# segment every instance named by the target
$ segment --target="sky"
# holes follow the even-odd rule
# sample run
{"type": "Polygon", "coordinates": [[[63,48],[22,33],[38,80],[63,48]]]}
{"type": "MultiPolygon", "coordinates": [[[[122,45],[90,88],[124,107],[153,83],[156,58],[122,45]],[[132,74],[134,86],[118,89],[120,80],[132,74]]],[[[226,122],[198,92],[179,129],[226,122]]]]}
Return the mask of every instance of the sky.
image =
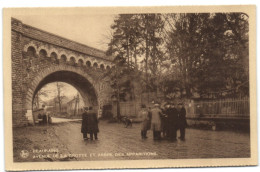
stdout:
{"type": "Polygon", "coordinates": [[[27,24],[43,30],[63,37],[95,48],[105,51],[107,50],[107,44],[110,40],[106,37],[110,34],[110,27],[113,22],[115,15],[96,14],[94,15],[79,15],[81,16],[73,15],[69,15],[65,16],[63,15],[26,15],[12,16],[15,18],[21,20],[25,24],[27,24]]]}
{"type": "MultiPolygon", "coordinates": [[[[40,96],[41,100],[45,101],[46,103],[49,99],[50,100],[56,97],[57,95],[57,87],[56,82],[52,82],[54,83],[50,83],[44,86],[41,90],[41,91],[45,91],[49,94],[48,95],[47,97],[43,96],[40,96]]],[[[69,84],[65,83],[63,83],[64,86],[61,91],[61,96],[63,96],[63,95],[67,97],[73,99],[71,98],[75,98],[73,97],[76,96],[78,92],[74,87],[69,84]]]]}

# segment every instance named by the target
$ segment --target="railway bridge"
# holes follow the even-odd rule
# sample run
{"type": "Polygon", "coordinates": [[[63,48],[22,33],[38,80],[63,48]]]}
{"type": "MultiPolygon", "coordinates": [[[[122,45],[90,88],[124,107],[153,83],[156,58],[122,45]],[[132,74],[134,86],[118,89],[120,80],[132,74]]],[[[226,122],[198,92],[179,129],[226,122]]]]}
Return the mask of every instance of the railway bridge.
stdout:
{"type": "Polygon", "coordinates": [[[107,55],[102,51],[76,42],[36,28],[23,23],[19,20],[12,18],[11,23],[11,39],[12,83],[12,104],[13,126],[23,126],[34,123],[32,113],[33,101],[36,94],[44,85],[53,82],[65,82],[75,87],[81,95],[85,103],[101,108],[102,106],[110,103],[111,90],[108,77],[104,77],[104,72],[111,69],[113,66],[112,57],[107,55]]]}

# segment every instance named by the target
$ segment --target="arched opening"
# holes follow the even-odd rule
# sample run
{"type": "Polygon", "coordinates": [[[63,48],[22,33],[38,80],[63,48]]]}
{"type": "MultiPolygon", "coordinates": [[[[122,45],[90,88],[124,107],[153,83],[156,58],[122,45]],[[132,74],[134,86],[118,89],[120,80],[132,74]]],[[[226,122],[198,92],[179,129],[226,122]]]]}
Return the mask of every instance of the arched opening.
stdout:
{"type": "Polygon", "coordinates": [[[27,52],[28,56],[32,58],[35,57],[36,59],[36,51],[34,47],[30,46],[29,48],[28,46],[27,52]]]}
{"type": "Polygon", "coordinates": [[[110,70],[110,66],[107,66],[106,69],[109,70],[110,70]]]}
{"type": "Polygon", "coordinates": [[[104,65],[102,63],[100,66],[100,69],[104,70],[104,65]]]}
{"type": "Polygon", "coordinates": [[[89,61],[87,61],[86,64],[87,67],[91,67],[91,62],[89,61]]]}
{"type": "Polygon", "coordinates": [[[76,61],[74,57],[70,57],[69,65],[70,64],[71,65],[75,65],[76,63],[76,61]]]}
{"type": "Polygon", "coordinates": [[[51,57],[51,61],[56,62],[58,61],[58,57],[56,53],[54,52],[52,52],[50,56],[51,57]]]}
{"type": "Polygon", "coordinates": [[[93,66],[94,68],[98,68],[98,64],[96,63],[94,63],[93,66]]]}
{"type": "Polygon", "coordinates": [[[67,58],[64,54],[62,55],[61,56],[60,62],[62,63],[66,63],[67,59],[67,58]]]}
{"type": "MultiPolygon", "coordinates": [[[[61,70],[63,71],[57,71],[52,73],[48,75],[42,79],[34,90],[32,97],[31,105],[31,109],[33,109],[34,105],[35,99],[37,99],[37,95],[42,88],[47,85],[53,83],[62,82],[70,85],[75,89],[76,89],[79,94],[82,98],[82,103],[86,106],[90,106],[94,107],[94,109],[98,110],[98,102],[95,88],[93,86],[89,81],[88,79],[81,75],[75,72],[61,70]]],[[[65,89],[64,92],[70,93],[71,92],[69,89],[65,89]]],[[[53,105],[47,104],[50,106],[55,106],[54,100],[53,102],[52,100],[53,105]]],[[[57,96],[57,91],[54,96],[53,94],[54,97],[57,96]]],[[[62,106],[66,108],[66,104],[62,106]]],[[[66,110],[62,109],[64,110],[60,112],[64,112],[66,110]]],[[[58,105],[56,103],[56,109],[58,105]]]]}
{"type": "Polygon", "coordinates": [[[42,49],[41,49],[39,53],[39,57],[42,58],[43,58],[47,57],[47,53],[46,50],[42,49]]]}
{"type": "MultiPolygon", "coordinates": [[[[64,82],[54,82],[44,85],[35,95],[33,101],[33,110],[34,112],[38,112],[38,110],[42,108],[43,105],[45,105],[45,109],[47,113],[51,114],[51,116],[58,117],[65,117],[80,116],[83,112],[83,108],[86,106],[91,106],[87,103],[89,102],[84,101],[82,96],[80,95],[83,94],[79,92],[76,88],[71,85],[64,82]]],[[[34,113],[36,119],[38,114],[34,113]]]]}
{"type": "Polygon", "coordinates": [[[83,62],[84,63],[82,59],[79,59],[78,62],[78,66],[83,66],[83,62]]]}

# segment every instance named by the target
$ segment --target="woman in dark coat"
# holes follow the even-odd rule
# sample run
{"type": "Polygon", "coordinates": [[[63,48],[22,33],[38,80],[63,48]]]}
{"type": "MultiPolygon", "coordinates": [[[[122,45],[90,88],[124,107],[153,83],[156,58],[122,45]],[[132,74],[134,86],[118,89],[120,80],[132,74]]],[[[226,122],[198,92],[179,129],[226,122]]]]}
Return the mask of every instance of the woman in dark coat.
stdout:
{"type": "Polygon", "coordinates": [[[92,107],[89,107],[89,112],[86,114],[88,114],[87,117],[88,115],[87,124],[87,131],[90,135],[90,140],[93,140],[93,133],[96,141],[98,138],[97,139],[97,134],[99,131],[98,125],[98,121],[96,113],[93,111],[92,107]]]}
{"type": "Polygon", "coordinates": [[[88,116],[87,112],[88,108],[86,107],[85,106],[84,111],[82,115],[82,120],[81,133],[83,133],[83,139],[86,140],[88,139],[87,134],[88,132],[87,127],[88,123],[87,125],[88,121],[88,116]]]}

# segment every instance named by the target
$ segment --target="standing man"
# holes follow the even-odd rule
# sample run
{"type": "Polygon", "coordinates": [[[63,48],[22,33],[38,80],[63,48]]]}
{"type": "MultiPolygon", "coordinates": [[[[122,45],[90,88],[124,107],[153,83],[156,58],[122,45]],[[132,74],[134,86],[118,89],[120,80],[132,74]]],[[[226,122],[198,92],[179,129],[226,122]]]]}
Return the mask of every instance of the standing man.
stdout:
{"type": "Polygon", "coordinates": [[[47,123],[47,111],[45,106],[43,103],[42,107],[43,111],[42,118],[42,122],[45,126],[47,123]]]}
{"type": "Polygon", "coordinates": [[[97,133],[99,132],[98,123],[97,114],[94,112],[93,107],[89,107],[88,115],[87,126],[87,130],[90,135],[90,140],[93,140],[93,134],[95,138],[95,140],[98,140],[97,133]]]}
{"type": "Polygon", "coordinates": [[[159,103],[155,103],[154,106],[154,107],[151,111],[151,128],[153,131],[153,139],[156,140],[160,140],[161,138],[161,118],[162,112],[160,108],[159,107],[159,103]]]}
{"type": "Polygon", "coordinates": [[[163,110],[161,111],[163,112],[162,119],[162,125],[163,137],[167,138],[168,139],[169,139],[170,133],[170,121],[169,121],[171,113],[170,115],[170,104],[167,102],[165,105],[163,110]]]}
{"type": "Polygon", "coordinates": [[[84,111],[82,115],[82,120],[81,133],[83,134],[83,138],[84,140],[88,140],[87,134],[88,132],[87,127],[88,117],[87,110],[88,112],[88,107],[84,107],[84,111]]]}
{"type": "Polygon", "coordinates": [[[174,103],[173,102],[170,104],[169,113],[169,134],[170,132],[169,136],[170,135],[169,139],[172,141],[176,141],[178,125],[179,121],[178,123],[178,111],[175,107],[174,103]]]}
{"type": "Polygon", "coordinates": [[[142,122],[141,127],[141,135],[142,139],[146,139],[147,137],[147,132],[149,125],[149,115],[148,110],[147,110],[145,105],[143,103],[141,106],[141,109],[139,113],[139,118],[140,118],[142,122]]]}
{"type": "Polygon", "coordinates": [[[182,140],[185,140],[185,129],[187,125],[186,116],[186,110],[183,103],[179,103],[178,105],[179,111],[178,115],[179,119],[178,121],[179,123],[180,133],[180,137],[178,137],[182,140]]]}

